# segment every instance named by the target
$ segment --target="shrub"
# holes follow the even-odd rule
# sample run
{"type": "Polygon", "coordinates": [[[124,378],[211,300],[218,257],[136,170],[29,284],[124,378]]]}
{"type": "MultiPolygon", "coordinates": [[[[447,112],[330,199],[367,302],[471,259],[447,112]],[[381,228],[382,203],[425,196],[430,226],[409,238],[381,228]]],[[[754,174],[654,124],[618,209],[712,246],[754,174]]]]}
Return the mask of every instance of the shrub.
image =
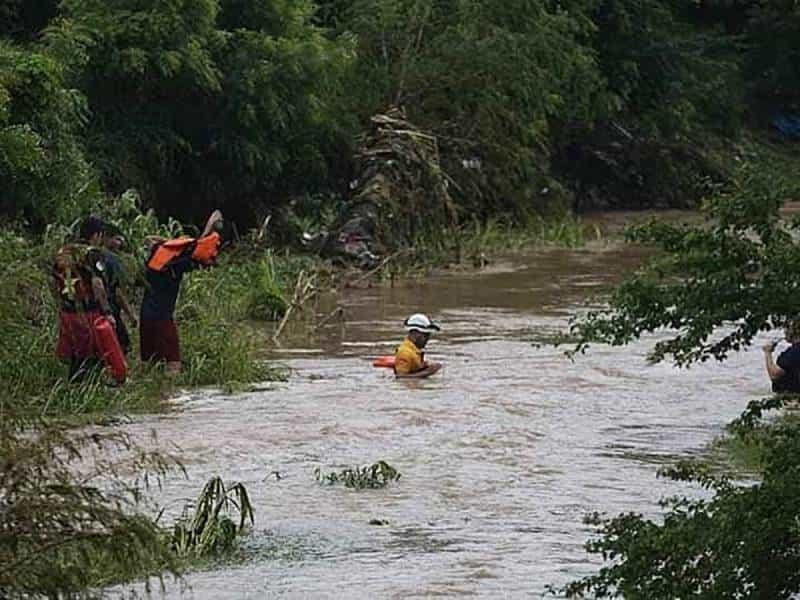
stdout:
{"type": "Polygon", "coordinates": [[[55,597],[91,597],[87,589],[94,586],[159,574],[164,570],[177,574],[178,565],[155,522],[140,509],[141,494],[152,478],[160,479],[176,462],[168,457],[139,448],[124,434],[73,433],[41,424],[35,431],[19,428],[11,418],[0,420],[0,563],[0,593],[4,598],[55,597]],[[130,480],[131,468],[137,479],[130,480]]]}

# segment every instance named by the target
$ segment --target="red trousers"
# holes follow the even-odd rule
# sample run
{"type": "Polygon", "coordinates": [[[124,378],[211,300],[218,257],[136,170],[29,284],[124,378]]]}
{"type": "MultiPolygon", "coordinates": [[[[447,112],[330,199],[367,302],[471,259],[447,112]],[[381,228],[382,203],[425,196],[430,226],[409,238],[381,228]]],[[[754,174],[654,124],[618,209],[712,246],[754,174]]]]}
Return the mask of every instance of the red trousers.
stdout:
{"type": "Polygon", "coordinates": [[[140,353],[142,361],[152,361],[181,362],[180,346],[177,329],[174,320],[143,320],[140,324],[140,353]]]}

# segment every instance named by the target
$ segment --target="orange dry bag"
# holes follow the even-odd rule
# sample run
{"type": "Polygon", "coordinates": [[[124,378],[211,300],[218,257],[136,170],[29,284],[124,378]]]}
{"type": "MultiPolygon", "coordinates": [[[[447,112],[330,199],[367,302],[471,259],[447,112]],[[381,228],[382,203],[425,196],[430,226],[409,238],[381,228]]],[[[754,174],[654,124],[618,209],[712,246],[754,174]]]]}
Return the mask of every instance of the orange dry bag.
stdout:
{"type": "Polygon", "coordinates": [[[113,379],[118,383],[122,383],[126,380],[128,369],[124,354],[120,345],[114,328],[108,318],[101,316],[94,320],[94,327],[99,353],[113,379]]]}
{"type": "Polygon", "coordinates": [[[376,367],[390,368],[394,368],[395,364],[395,356],[390,354],[389,356],[385,356],[377,358],[373,362],[373,366],[376,367]]]}

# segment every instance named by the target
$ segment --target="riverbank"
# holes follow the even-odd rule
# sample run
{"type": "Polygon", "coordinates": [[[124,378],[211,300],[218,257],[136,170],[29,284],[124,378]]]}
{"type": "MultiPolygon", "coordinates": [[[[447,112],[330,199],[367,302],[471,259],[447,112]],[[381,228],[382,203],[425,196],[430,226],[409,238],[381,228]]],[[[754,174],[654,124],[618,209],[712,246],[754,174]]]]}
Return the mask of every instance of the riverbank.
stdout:
{"type": "MultiPolygon", "coordinates": [[[[44,418],[68,418],[73,422],[92,422],[120,414],[159,411],[165,398],[179,390],[209,385],[231,391],[256,382],[283,378],[284,374],[265,360],[265,351],[274,344],[269,327],[259,323],[280,321],[292,301],[296,281],[301,272],[308,274],[319,292],[349,286],[381,285],[401,279],[423,276],[434,268],[471,269],[484,267],[499,253],[542,244],[575,247],[602,236],[600,229],[584,225],[578,218],[568,217],[547,221],[538,217],[522,225],[510,225],[497,221],[471,226],[437,240],[425,241],[368,271],[338,267],[320,256],[288,250],[278,251],[246,239],[227,249],[216,268],[192,273],[183,283],[177,314],[184,357],[184,372],[178,377],[169,377],[159,368],[139,363],[135,331],[129,382],[114,388],[101,372],[79,384],[67,384],[66,367],[57,360],[53,351],[57,335],[57,313],[54,299],[49,291],[49,261],[68,233],[39,241],[10,230],[0,232],[4,285],[0,290],[0,328],[7,342],[0,349],[1,413],[44,418]]],[[[135,221],[128,213],[134,209],[129,202],[111,208],[121,213],[109,219],[121,225],[135,221]]],[[[147,229],[140,222],[136,229],[123,229],[136,249],[147,229]]],[[[136,254],[125,257],[133,272],[140,257],[136,254]]],[[[152,216],[140,215],[155,230],[160,229],[152,216]]]]}

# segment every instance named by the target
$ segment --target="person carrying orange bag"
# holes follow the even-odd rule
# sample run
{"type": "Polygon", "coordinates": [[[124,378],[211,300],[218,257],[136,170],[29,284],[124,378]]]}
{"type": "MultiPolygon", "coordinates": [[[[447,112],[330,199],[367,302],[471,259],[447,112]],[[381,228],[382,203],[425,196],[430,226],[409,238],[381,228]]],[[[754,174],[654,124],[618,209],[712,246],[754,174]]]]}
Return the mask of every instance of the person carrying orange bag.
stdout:
{"type": "Polygon", "coordinates": [[[75,382],[83,380],[91,370],[100,365],[102,356],[99,352],[94,323],[96,319],[104,315],[113,322],[112,310],[108,298],[108,289],[105,258],[101,249],[107,226],[100,218],[92,215],[86,218],[80,228],[79,240],[59,248],[52,265],[53,292],[59,306],[59,332],[56,350],[57,357],[69,365],[69,380],[75,382]]]}
{"type": "Polygon", "coordinates": [[[174,314],[181,283],[185,274],[199,267],[214,265],[221,243],[222,212],[215,210],[209,218],[200,238],[183,237],[172,240],[163,240],[155,245],[147,262],[145,272],[147,287],[142,303],[140,314],[140,354],[143,362],[165,362],[168,373],[176,374],[181,372],[181,356],[179,339],[174,314]]]}

